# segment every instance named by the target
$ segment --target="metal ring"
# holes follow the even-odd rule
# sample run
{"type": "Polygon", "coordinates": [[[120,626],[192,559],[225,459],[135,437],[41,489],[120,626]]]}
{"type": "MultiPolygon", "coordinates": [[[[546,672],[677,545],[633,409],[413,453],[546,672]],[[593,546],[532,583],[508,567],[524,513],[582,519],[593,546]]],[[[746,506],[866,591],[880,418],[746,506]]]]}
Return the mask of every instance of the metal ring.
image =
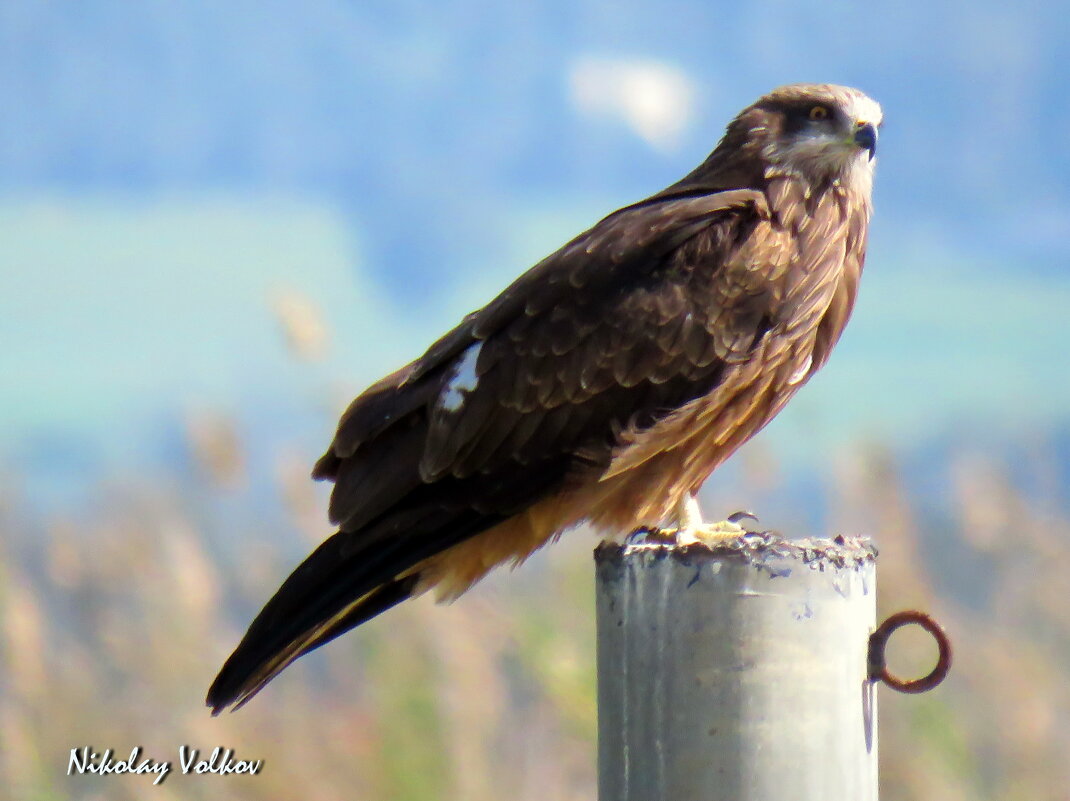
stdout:
{"type": "Polygon", "coordinates": [[[946,678],[952,663],[952,650],[950,641],[942,627],[928,614],[914,610],[897,612],[887,618],[869,638],[868,655],[868,671],[871,682],[882,681],[891,688],[900,692],[913,694],[925,692],[937,686],[946,678]],[[918,679],[910,680],[902,679],[889,672],[886,661],[885,650],[888,641],[892,634],[901,627],[910,624],[919,625],[933,637],[939,649],[939,655],[937,663],[930,673],[918,679]]]}

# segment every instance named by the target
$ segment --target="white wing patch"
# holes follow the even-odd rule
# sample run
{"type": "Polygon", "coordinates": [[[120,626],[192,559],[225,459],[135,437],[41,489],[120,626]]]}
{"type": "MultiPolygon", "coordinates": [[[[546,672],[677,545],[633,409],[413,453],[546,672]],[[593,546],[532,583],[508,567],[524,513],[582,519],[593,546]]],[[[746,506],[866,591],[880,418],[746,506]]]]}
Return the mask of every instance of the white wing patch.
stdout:
{"type": "Polygon", "coordinates": [[[812,355],[808,355],[806,359],[795,371],[789,378],[787,382],[789,386],[793,386],[803,381],[808,375],[812,365],[812,355]]]}
{"type": "Polygon", "coordinates": [[[439,406],[447,412],[455,412],[461,408],[466,395],[474,390],[478,382],[476,367],[482,344],[479,342],[468,347],[460,360],[456,362],[449,381],[443,389],[439,398],[439,406]]]}

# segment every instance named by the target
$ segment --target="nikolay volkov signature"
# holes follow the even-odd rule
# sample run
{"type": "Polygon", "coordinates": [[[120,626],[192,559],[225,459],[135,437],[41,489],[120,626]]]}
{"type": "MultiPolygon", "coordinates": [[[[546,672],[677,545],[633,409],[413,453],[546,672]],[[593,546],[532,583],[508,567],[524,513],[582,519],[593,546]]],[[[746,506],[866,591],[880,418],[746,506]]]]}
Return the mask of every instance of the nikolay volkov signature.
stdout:
{"type": "MultiPolygon", "coordinates": [[[[172,770],[172,761],[156,760],[142,755],[141,746],[133,746],[128,759],[115,759],[113,749],[107,749],[102,753],[95,752],[89,745],[70,750],[67,775],[82,774],[110,775],[133,774],[156,774],[153,785],[162,783],[172,770]]],[[[221,776],[243,774],[256,775],[262,767],[263,760],[238,760],[234,758],[234,749],[216,746],[208,758],[199,758],[200,750],[183,744],[178,750],[178,761],[182,774],[213,774],[221,776]]]]}

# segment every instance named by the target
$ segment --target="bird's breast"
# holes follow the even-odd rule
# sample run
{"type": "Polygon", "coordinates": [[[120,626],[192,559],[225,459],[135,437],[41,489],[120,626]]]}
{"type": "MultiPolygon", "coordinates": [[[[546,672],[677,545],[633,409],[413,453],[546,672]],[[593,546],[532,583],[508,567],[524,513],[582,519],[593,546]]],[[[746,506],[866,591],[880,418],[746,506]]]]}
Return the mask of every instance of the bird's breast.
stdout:
{"type": "Polygon", "coordinates": [[[627,529],[654,523],[672,509],[683,494],[696,491],[710,473],[767,424],[825,362],[851,311],[861,270],[868,203],[853,204],[849,196],[832,188],[818,196],[796,183],[780,187],[770,200],[774,211],[732,255],[718,279],[728,287],[712,293],[716,314],[710,317],[711,335],[725,339],[725,367],[720,381],[706,393],[671,413],[644,431],[630,437],[602,476],[592,519],[606,528],[627,529]],[[762,297],[770,303],[771,326],[741,351],[738,335],[740,315],[754,312],[743,305],[733,306],[734,298],[762,297]]]}

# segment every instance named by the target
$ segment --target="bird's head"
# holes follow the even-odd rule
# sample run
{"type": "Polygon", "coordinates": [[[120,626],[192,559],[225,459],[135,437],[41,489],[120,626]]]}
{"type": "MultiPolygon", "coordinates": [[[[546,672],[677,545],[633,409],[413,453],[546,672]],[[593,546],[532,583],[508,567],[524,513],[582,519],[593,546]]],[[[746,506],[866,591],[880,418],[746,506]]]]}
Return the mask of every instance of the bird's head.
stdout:
{"type": "Polygon", "coordinates": [[[879,104],[857,89],[829,84],[795,84],[778,88],[762,97],[742,112],[729,126],[725,139],[760,157],[768,173],[790,173],[802,175],[813,181],[838,180],[849,185],[858,184],[867,191],[871,181],[879,129],[883,116],[879,104]]]}

